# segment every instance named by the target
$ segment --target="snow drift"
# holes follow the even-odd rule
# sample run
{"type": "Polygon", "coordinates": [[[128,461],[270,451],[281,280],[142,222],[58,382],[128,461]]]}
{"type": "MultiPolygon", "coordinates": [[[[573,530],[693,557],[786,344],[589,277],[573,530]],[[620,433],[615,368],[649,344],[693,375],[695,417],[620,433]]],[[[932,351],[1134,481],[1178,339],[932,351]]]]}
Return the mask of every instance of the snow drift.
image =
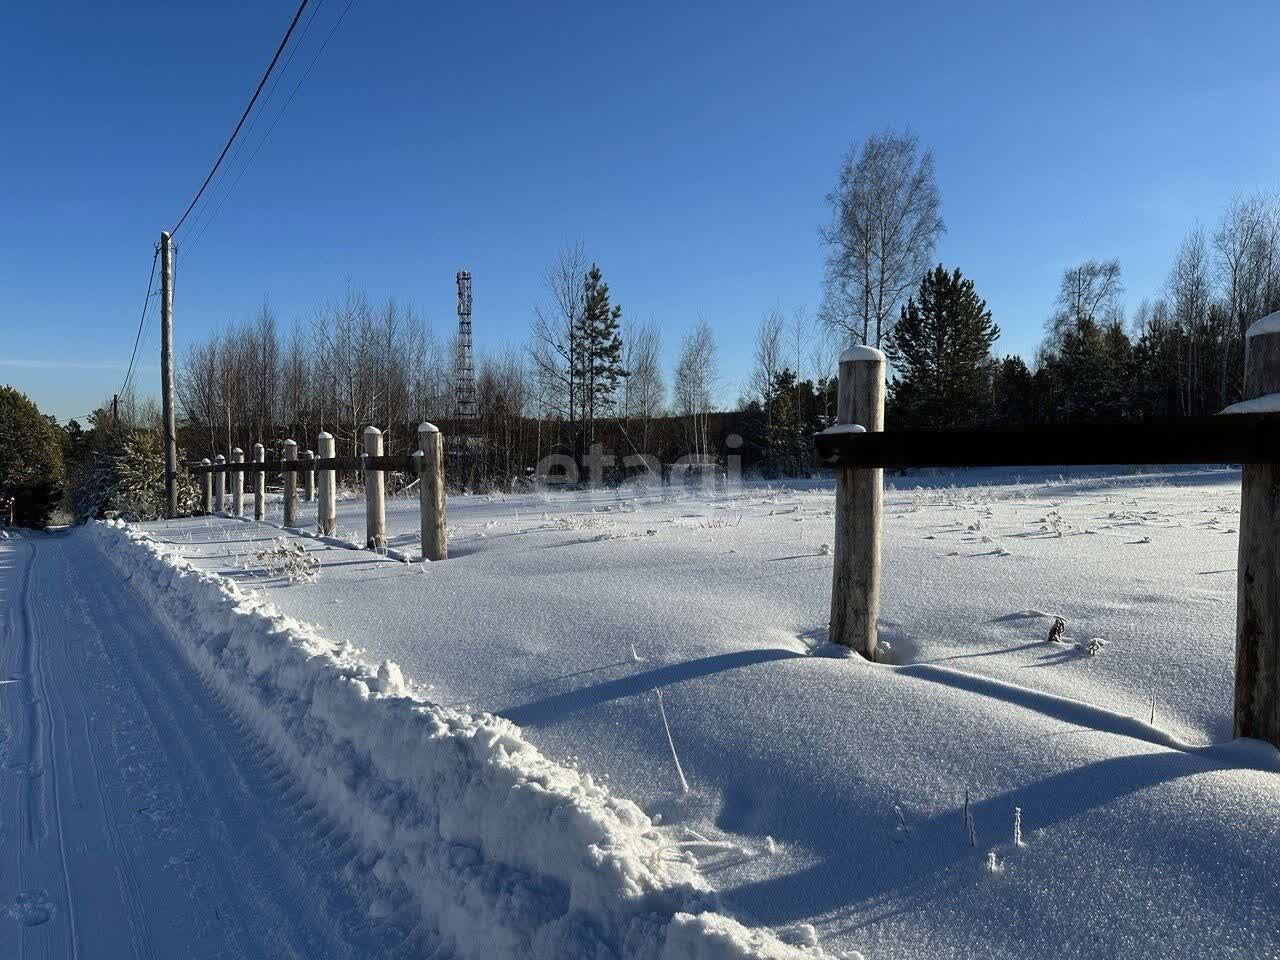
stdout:
{"type": "Polygon", "coordinates": [[[717,898],[688,855],[669,843],[637,805],[614,796],[587,774],[550,762],[504,718],[442,707],[416,696],[392,661],[372,668],[349,643],[330,640],[216,574],[204,572],[146,534],[116,521],[91,526],[102,551],[142,597],[204,680],[273,751],[316,805],[351,834],[383,896],[370,905],[375,916],[411,908],[451,943],[458,956],[474,958],[644,958],[648,960],[715,960],[823,957],[821,948],[789,946],[767,931],[752,930],[717,911],[717,898]]]}

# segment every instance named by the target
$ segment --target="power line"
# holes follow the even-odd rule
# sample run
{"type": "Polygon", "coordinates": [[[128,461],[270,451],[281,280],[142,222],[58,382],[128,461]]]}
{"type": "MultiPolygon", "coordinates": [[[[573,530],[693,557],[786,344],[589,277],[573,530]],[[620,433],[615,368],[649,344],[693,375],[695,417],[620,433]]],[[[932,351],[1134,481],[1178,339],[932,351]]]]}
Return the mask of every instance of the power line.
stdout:
{"type": "Polygon", "coordinates": [[[195,206],[213,178],[252,109],[288,42],[309,0],[301,1],[272,59],[260,80],[250,100],[205,180],[169,235],[175,234],[195,206]]]}
{"type": "Polygon", "coordinates": [[[158,246],[154,252],[146,293],[133,349],[126,374],[120,391],[121,395],[125,394],[130,383],[140,343],[142,339],[144,326],[151,297],[159,251],[158,246]]]}
{"type": "Polygon", "coordinates": [[[311,6],[311,11],[302,27],[297,40],[292,46],[280,67],[276,72],[262,99],[262,107],[253,115],[243,133],[244,139],[237,139],[226,161],[226,167],[221,177],[204,199],[203,204],[195,210],[191,229],[195,231],[214,204],[218,190],[225,187],[231,169],[245,152],[245,145],[253,133],[281,82],[287,74],[292,61],[298,52],[304,45],[311,26],[316,20],[323,5],[323,0],[316,0],[311,6]]]}
{"type": "Polygon", "coordinates": [[[356,0],[348,0],[346,5],[322,42],[288,97],[282,105],[269,126],[229,187],[223,192],[222,197],[212,214],[207,217],[200,229],[187,248],[188,255],[201,238],[256,157],[316,64],[356,0]]]}

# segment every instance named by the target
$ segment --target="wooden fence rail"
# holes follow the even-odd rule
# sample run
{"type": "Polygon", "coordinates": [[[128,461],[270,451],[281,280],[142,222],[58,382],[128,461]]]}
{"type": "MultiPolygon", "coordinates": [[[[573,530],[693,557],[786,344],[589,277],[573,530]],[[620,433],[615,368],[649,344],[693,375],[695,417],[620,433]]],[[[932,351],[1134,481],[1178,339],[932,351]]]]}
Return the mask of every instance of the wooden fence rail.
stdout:
{"type": "Polygon", "coordinates": [[[1102,424],[1001,431],[884,431],[885,355],[869,347],[853,347],[840,356],[837,424],[814,437],[819,459],[837,468],[836,521],[830,639],[876,660],[881,569],[883,468],[1079,465],[1236,463],[1243,464],[1239,534],[1234,720],[1234,736],[1263,738],[1280,748],[1280,316],[1280,312],[1251,326],[1247,336],[1246,401],[1218,416],[1173,418],[1137,423],[1102,424]]]}
{"type": "Polygon", "coordinates": [[[411,456],[382,456],[382,434],[373,426],[365,431],[366,456],[333,456],[334,440],[327,432],[317,437],[318,457],[307,449],[299,459],[297,442],[286,439],[280,460],[267,461],[263,444],[254,444],[254,461],[244,463],[241,448],[234,449],[229,463],[220,454],[214,464],[207,459],[185,465],[192,474],[201,478],[202,509],[206,513],[223,513],[227,474],[231,475],[232,507],[234,516],[243,516],[243,484],[245,474],[254,475],[254,520],[262,521],[265,515],[265,478],[268,473],[284,475],[283,526],[295,529],[299,524],[298,474],[302,472],[306,503],[317,502],[315,479],[319,471],[319,496],[317,506],[317,527],[320,535],[331,536],[336,532],[336,470],[364,472],[366,492],[366,545],[377,552],[386,551],[384,471],[410,472],[421,479],[420,526],[423,559],[442,560],[447,558],[444,486],[444,460],[439,429],[426,422],[419,427],[419,438],[424,447],[411,456]]]}
{"type": "Polygon", "coordinates": [[[333,470],[354,471],[379,470],[417,473],[417,459],[410,455],[376,456],[351,456],[318,457],[314,459],[282,460],[241,463],[210,464],[202,461],[189,463],[185,466],[193,475],[243,472],[247,474],[264,473],[281,473],[333,470]]]}
{"type": "Polygon", "coordinates": [[[1016,466],[1167,464],[1259,464],[1280,460],[1280,414],[1236,414],[1229,417],[1217,416],[1162,418],[1157,420],[1001,430],[868,432],[861,433],[836,430],[815,435],[818,457],[823,463],[844,468],[981,467],[1016,466]]]}

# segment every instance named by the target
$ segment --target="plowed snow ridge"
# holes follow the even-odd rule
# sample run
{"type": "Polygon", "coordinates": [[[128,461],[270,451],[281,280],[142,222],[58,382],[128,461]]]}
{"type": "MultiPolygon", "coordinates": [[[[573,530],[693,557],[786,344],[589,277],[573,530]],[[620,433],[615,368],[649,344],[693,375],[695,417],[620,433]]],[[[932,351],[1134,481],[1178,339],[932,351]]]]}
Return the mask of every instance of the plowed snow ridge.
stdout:
{"type": "Polygon", "coordinates": [[[458,957],[493,958],[631,957],[658,960],[820,957],[821,949],[787,946],[767,931],[751,930],[716,911],[716,896],[685,854],[665,840],[642,811],[585,775],[547,760],[505,719],[433,705],[413,695],[393,662],[371,667],[346,643],[331,641],[217,575],[199,570],[144,533],[114,524],[94,524],[93,534],[117,570],[145,600],[200,676],[285,765],[297,789],[350,833],[381,895],[369,905],[374,916],[416,910],[458,957]]]}

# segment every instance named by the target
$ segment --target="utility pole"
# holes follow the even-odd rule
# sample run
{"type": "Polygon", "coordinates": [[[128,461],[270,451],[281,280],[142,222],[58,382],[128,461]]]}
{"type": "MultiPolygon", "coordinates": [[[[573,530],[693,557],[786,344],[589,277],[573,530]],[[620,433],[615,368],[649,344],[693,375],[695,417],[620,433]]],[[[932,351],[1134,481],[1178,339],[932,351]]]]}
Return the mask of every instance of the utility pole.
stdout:
{"type": "Polygon", "coordinates": [[[169,232],[162,232],[160,242],[162,288],[161,293],[161,359],[163,428],[164,432],[166,517],[172,518],[177,516],[176,464],[176,435],[174,405],[173,348],[172,319],[173,267],[171,238],[169,232]]]}
{"type": "Polygon", "coordinates": [[[118,421],[118,394],[113,396],[112,403],[112,425],[115,426],[118,421]]]}

